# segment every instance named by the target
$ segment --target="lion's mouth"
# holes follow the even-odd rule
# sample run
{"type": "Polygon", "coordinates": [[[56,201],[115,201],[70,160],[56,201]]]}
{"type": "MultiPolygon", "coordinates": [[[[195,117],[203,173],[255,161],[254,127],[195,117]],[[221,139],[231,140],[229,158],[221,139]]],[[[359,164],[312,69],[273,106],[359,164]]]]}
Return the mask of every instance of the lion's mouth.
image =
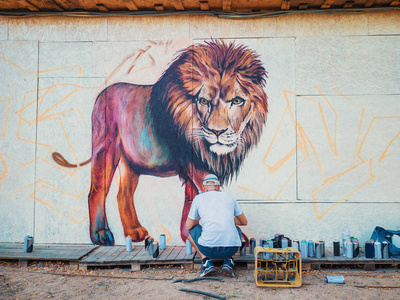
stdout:
{"type": "Polygon", "coordinates": [[[218,141],[214,143],[209,143],[208,142],[210,151],[211,151],[217,154],[217,155],[221,155],[229,153],[233,151],[237,146],[237,142],[234,142],[229,144],[225,144],[218,141]]]}

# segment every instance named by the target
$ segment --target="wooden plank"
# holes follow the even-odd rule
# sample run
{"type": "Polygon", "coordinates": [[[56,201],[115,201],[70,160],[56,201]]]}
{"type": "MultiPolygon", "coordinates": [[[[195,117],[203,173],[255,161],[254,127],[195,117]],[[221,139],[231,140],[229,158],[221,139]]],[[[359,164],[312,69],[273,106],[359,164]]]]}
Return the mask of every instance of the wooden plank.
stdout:
{"type": "Polygon", "coordinates": [[[139,252],[131,261],[131,263],[135,263],[144,262],[148,259],[149,254],[147,250],[143,247],[139,247],[141,248],[139,252]]]}
{"type": "Polygon", "coordinates": [[[171,0],[173,5],[174,6],[176,10],[180,10],[181,11],[185,9],[183,5],[181,0],[171,0]]]}
{"type": "Polygon", "coordinates": [[[111,251],[107,252],[98,262],[99,263],[108,263],[112,262],[113,259],[120,254],[121,250],[122,250],[126,247],[122,246],[113,246],[111,251]]]}
{"type": "Polygon", "coordinates": [[[170,253],[174,250],[175,247],[167,247],[159,256],[156,260],[158,262],[165,262],[170,253]]]}
{"type": "Polygon", "coordinates": [[[178,256],[181,251],[185,251],[185,247],[177,246],[175,247],[174,247],[173,251],[166,257],[165,261],[176,261],[176,257],[178,256]]]}
{"type": "Polygon", "coordinates": [[[101,256],[112,248],[111,246],[100,246],[100,247],[95,250],[95,251],[91,253],[85,258],[81,260],[81,262],[90,263],[95,263],[101,256]]]}
{"type": "Polygon", "coordinates": [[[231,9],[231,0],[223,0],[222,3],[222,9],[225,11],[230,11],[231,9]]]}
{"type": "Polygon", "coordinates": [[[140,252],[141,248],[135,246],[132,251],[133,252],[126,252],[125,255],[122,256],[117,258],[118,261],[122,263],[130,263],[136,255],[140,252]]]}

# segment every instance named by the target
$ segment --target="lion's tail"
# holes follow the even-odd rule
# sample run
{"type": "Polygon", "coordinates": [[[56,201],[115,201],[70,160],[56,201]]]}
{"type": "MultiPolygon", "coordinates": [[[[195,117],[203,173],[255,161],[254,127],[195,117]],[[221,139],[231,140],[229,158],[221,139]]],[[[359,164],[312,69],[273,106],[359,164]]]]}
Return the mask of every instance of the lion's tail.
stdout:
{"type": "Polygon", "coordinates": [[[61,166],[69,168],[74,168],[86,165],[87,164],[91,161],[91,158],[81,163],[77,164],[72,164],[67,161],[61,154],[57,152],[53,152],[52,155],[53,158],[55,162],[61,166]]]}

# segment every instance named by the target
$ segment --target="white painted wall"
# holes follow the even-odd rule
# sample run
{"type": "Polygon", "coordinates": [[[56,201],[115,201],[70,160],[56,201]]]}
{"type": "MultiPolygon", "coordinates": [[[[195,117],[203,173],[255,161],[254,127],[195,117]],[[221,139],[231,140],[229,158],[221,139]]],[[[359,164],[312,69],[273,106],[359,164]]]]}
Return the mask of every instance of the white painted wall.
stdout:
{"type": "MultiPolygon", "coordinates": [[[[89,243],[87,195],[90,183],[90,165],[70,170],[57,166],[50,156],[53,151],[61,152],[71,162],[82,162],[91,156],[91,114],[96,95],[107,85],[120,80],[148,84],[154,83],[176,51],[188,45],[212,38],[223,38],[245,44],[259,53],[269,74],[267,89],[270,113],[259,147],[246,159],[237,179],[224,189],[237,197],[250,223],[244,230],[248,237],[262,238],[270,237],[279,232],[296,239],[326,239],[328,247],[333,239],[338,239],[345,223],[362,244],[369,238],[375,226],[399,230],[400,156],[400,11],[388,12],[351,15],[311,15],[303,14],[274,18],[243,20],[222,19],[202,16],[105,18],[0,18],[0,242],[21,242],[27,234],[33,234],[37,243],[89,243]],[[127,73],[140,49],[148,49],[131,71],[127,73]],[[150,55],[157,61],[150,65],[150,55]]],[[[169,244],[181,244],[179,229],[184,193],[178,178],[158,178],[142,176],[136,195],[136,205],[141,222],[155,238],[162,232],[170,235],[169,244]]],[[[124,244],[124,239],[116,201],[118,173],[107,201],[108,221],[118,244],[124,244]]]]}

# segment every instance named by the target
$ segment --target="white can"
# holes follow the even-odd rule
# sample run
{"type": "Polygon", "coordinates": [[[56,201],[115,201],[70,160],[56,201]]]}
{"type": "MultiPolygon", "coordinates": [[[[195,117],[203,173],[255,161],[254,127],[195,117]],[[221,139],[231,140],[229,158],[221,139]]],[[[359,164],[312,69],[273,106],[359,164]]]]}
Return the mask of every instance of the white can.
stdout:
{"type": "Polygon", "coordinates": [[[127,236],[126,239],[126,250],[127,252],[131,252],[132,250],[132,238],[129,236],[127,236]]]}

